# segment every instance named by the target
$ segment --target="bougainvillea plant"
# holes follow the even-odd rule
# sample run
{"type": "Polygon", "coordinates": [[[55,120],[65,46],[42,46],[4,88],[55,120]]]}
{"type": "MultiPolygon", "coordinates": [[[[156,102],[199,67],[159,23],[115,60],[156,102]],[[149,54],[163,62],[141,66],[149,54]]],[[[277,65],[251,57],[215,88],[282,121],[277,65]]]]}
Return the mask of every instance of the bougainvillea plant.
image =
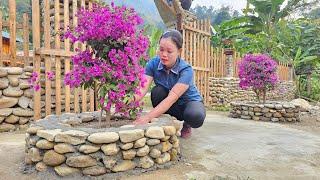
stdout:
{"type": "Polygon", "coordinates": [[[134,10],[124,7],[119,7],[112,4],[104,6],[99,4],[94,4],[92,10],[80,9],[77,14],[78,20],[78,25],[65,33],[64,38],[70,38],[72,43],[79,42],[85,43],[91,47],[84,50],[77,50],[77,54],[72,57],[73,69],[65,75],[65,84],[71,87],[80,87],[96,89],[98,93],[98,99],[101,109],[107,111],[107,120],[110,116],[111,108],[114,107],[116,113],[129,118],[135,118],[141,110],[141,104],[132,100],[134,95],[140,93],[139,89],[144,86],[146,81],[143,76],[144,70],[141,64],[147,57],[148,40],[137,27],[143,23],[142,17],[141,19],[134,10]]]}
{"type": "Polygon", "coordinates": [[[266,92],[274,88],[277,83],[279,82],[279,78],[277,72],[277,63],[270,57],[268,55],[260,54],[255,55],[251,54],[248,54],[244,56],[244,58],[240,61],[239,66],[239,71],[240,85],[239,83],[240,88],[245,89],[252,88],[252,90],[256,93],[259,103],[261,103],[261,96],[263,96],[263,103],[267,102],[266,101],[266,92]]]}

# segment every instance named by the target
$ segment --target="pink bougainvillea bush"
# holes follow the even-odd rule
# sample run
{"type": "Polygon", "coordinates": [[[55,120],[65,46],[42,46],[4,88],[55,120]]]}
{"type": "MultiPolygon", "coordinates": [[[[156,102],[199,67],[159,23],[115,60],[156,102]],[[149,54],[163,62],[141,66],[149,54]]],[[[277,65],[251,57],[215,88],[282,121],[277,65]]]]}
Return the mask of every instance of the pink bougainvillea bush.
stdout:
{"type": "Polygon", "coordinates": [[[81,42],[85,42],[92,48],[83,50],[77,50],[77,55],[72,57],[73,68],[71,72],[66,74],[64,82],[71,87],[78,87],[83,86],[86,88],[98,88],[98,93],[99,103],[106,112],[110,112],[111,108],[115,107],[115,113],[128,117],[134,118],[141,110],[139,102],[132,101],[134,94],[139,93],[139,87],[144,85],[146,81],[143,75],[144,70],[140,63],[147,58],[147,49],[149,44],[148,40],[137,27],[143,23],[143,21],[134,10],[129,8],[116,6],[113,4],[105,6],[94,4],[92,10],[81,9],[77,14],[78,20],[78,25],[64,34],[64,38],[70,38],[72,43],[81,42]]]}
{"type": "Polygon", "coordinates": [[[277,72],[277,63],[270,57],[268,55],[262,54],[255,55],[251,54],[248,54],[244,56],[244,58],[240,61],[239,66],[239,71],[240,85],[239,83],[240,88],[245,89],[252,88],[252,90],[256,93],[259,103],[262,95],[263,97],[263,101],[265,104],[266,98],[266,92],[274,88],[277,83],[279,82],[279,78],[277,72]]]}

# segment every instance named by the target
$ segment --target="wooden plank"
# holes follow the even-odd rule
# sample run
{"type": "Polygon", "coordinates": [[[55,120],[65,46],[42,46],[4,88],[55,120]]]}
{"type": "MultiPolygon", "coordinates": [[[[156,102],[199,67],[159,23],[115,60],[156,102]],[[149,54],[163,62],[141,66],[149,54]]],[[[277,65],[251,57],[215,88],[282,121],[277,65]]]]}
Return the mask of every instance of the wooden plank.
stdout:
{"type": "MultiPolygon", "coordinates": [[[[56,114],[59,115],[61,114],[61,61],[60,57],[56,56],[55,59],[55,65],[56,75],[55,82],[56,90],[55,88],[56,94],[55,93],[56,98],[56,114]]],[[[59,13],[60,9],[60,0],[55,0],[54,9],[55,7],[55,11],[54,32],[56,33],[55,38],[55,49],[60,49],[61,45],[59,33],[60,27],[60,17],[59,13]]]]}
{"type": "MultiPolygon", "coordinates": [[[[4,66],[3,65],[3,44],[2,37],[2,33],[0,33],[0,40],[1,38],[0,43],[0,67],[4,66]]],[[[0,11],[0,32],[2,32],[2,26],[3,24],[2,21],[3,23],[2,18],[2,11],[0,11]]]]}
{"type": "Polygon", "coordinates": [[[50,49],[42,48],[38,48],[36,49],[35,50],[35,54],[42,55],[49,55],[63,57],[70,57],[74,55],[76,55],[76,53],[74,52],[67,51],[60,49],[50,49]]]}
{"type": "MultiPolygon", "coordinates": [[[[183,28],[194,32],[197,33],[203,34],[207,36],[211,36],[211,34],[202,30],[197,29],[194,27],[188,25],[184,25],[183,28]]],[[[196,26],[195,24],[194,26],[196,26]]]]}
{"type": "MultiPolygon", "coordinates": [[[[40,48],[40,11],[39,0],[33,0],[32,3],[32,24],[33,40],[33,44],[34,48],[40,48]]],[[[41,98],[40,95],[40,91],[36,91],[35,90],[33,99],[34,103],[34,118],[35,120],[39,120],[41,117],[41,109],[40,102],[41,98]]],[[[40,64],[41,58],[40,60],[40,55],[34,55],[33,66],[34,64],[34,72],[40,74],[40,64]]]]}
{"type": "MultiPolygon", "coordinates": [[[[84,89],[84,87],[82,87],[82,112],[86,112],[87,110],[87,90],[84,89]]],[[[85,0],[81,0],[81,8],[86,8],[85,5],[85,0]]],[[[81,49],[84,50],[86,49],[86,46],[83,42],[81,45],[81,49]]]]}
{"type": "MultiPolygon", "coordinates": [[[[74,91],[74,109],[75,113],[79,113],[80,112],[79,99],[79,88],[75,88],[74,91]]],[[[72,11],[73,22],[73,26],[74,28],[77,24],[77,20],[76,11],[78,8],[77,0],[73,0],[72,6],[73,12],[72,11]]],[[[74,43],[74,50],[78,48],[78,43],[74,43]]]]}
{"type": "Polygon", "coordinates": [[[29,58],[29,19],[28,14],[24,13],[23,16],[23,42],[24,58],[24,64],[25,66],[29,66],[30,65],[29,58]]]}
{"type": "MultiPolygon", "coordinates": [[[[10,26],[10,21],[3,21],[2,27],[5,27],[9,28],[10,26]]],[[[23,24],[16,24],[16,29],[23,29],[23,24]]]]}
{"type": "MultiPolygon", "coordinates": [[[[45,56],[45,71],[46,75],[45,80],[45,90],[46,94],[45,99],[45,110],[46,116],[51,114],[51,104],[52,104],[51,100],[51,96],[52,92],[51,91],[51,81],[48,77],[47,75],[50,71],[51,73],[51,57],[49,57],[49,54],[45,56]]],[[[49,12],[50,8],[49,0],[44,0],[44,42],[44,48],[48,49],[52,48],[50,46],[50,16],[49,12]]]]}
{"type": "MultiPolygon", "coordinates": [[[[68,30],[69,22],[69,0],[64,0],[64,31],[66,32],[68,30]]],[[[66,85],[65,88],[65,110],[66,112],[70,112],[70,92],[71,90],[69,85],[66,85]]],[[[70,59],[71,58],[67,57],[65,59],[65,74],[69,73],[70,71],[70,59]]],[[[64,46],[65,50],[67,53],[70,52],[70,41],[69,39],[65,39],[64,42],[64,46]]]]}
{"type": "Polygon", "coordinates": [[[12,66],[16,66],[16,1],[11,1],[13,0],[9,1],[9,22],[10,40],[10,47],[11,63],[12,66]]]}

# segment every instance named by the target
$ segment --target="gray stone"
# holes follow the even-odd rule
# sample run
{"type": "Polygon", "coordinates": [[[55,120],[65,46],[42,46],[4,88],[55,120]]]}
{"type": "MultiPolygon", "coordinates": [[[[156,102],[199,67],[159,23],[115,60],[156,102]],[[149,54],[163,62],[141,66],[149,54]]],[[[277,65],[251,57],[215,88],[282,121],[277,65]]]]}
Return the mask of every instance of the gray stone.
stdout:
{"type": "Polygon", "coordinates": [[[19,84],[19,80],[17,76],[10,75],[9,77],[8,75],[8,78],[10,86],[15,87],[17,87],[19,84]]]}
{"type": "Polygon", "coordinates": [[[11,67],[9,68],[8,69],[8,75],[21,75],[23,73],[23,69],[19,67],[11,67]]]}
{"type": "Polygon", "coordinates": [[[131,160],[132,159],[136,156],[136,151],[132,149],[126,151],[122,151],[123,159],[127,160],[131,160]]]}
{"type": "Polygon", "coordinates": [[[23,92],[20,88],[16,87],[9,87],[3,90],[3,95],[10,97],[21,97],[23,94],[23,92]]]}
{"type": "Polygon", "coordinates": [[[74,152],[76,152],[76,150],[72,145],[64,143],[61,143],[54,145],[54,149],[57,153],[62,154],[74,152]]]}
{"type": "Polygon", "coordinates": [[[27,157],[28,156],[31,158],[32,162],[38,162],[42,160],[44,158],[42,157],[41,157],[39,149],[35,148],[30,148],[28,151],[27,157]]]}
{"type": "Polygon", "coordinates": [[[117,163],[117,159],[113,156],[104,156],[103,158],[103,162],[106,168],[110,169],[117,163]]]}
{"type": "Polygon", "coordinates": [[[148,155],[150,151],[149,146],[145,145],[144,147],[138,149],[137,152],[137,156],[144,156],[148,155]]]}
{"type": "Polygon", "coordinates": [[[19,124],[22,125],[23,125],[29,122],[30,118],[20,117],[19,120],[19,124]]]}
{"type": "Polygon", "coordinates": [[[161,139],[165,137],[164,131],[162,127],[158,127],[154,126],[153,127],[149,127],[146,131],[145,136],[151,138],[157,139],[161,139]]]}
{"type": "Polygon", "coordinates": [[[26,97],[23,96],[19,98],[18,105],[22,108],[27,109],[31,101],[32,100],[26,97]]]}
{"type": "Polygon", "coordinates": [[[273,117],[278,118],[282,117],[281,113],[277,112],[276,111],[273,115],[273,117]]]}
{"type": "Polygon", "coordinates": [[[111,143],[115,142],[119,140],[119,135],[115,132],[102,132],[98,133],[95,133],[90,135],[88,138],[89,141],[96,144],[104,144],[111,143]]]}
{"type": "Polygon", "coordinates": [[[22,90],[28,89],[32,86],[26,81],[22,81],[24,80],[20,81],[19,88],[22,90]]]}
{"type": "Polygon", "coordinates": [[[134,148],[139,148],[145,146],[146,142],[146,138],[142,138],[140,139],[136,141],[135,140],[134,148]]]}
{"type": "Polygon", "coordinates": [[[0,67],[0,78],[5,77],[8,75],[7,69],[0,67]]]}
{"type": "Polygon", "coordinates": [[[126,143],[132,142],[142,138],[144,137],[144,130],[140,129],[136,129],[134,130],[129,130],[119,131],[119,134],[121,142],[126,143]]]}
{"type": "Polygon", "coordinates": [[[81,155],[77,156],[72,156],[67,158],[66,163],[68,166],[73,167],[81,168],[94,166],[97,165],[97,161],[95,159],[88,155],[81,155]]]}
{"type": "Polygon", "coordinates": [[[272,117],[272,113],[265,113],[264,116],[268,118],[271,118],[272,117]]]}
{"type": "Polygon", "coordinates": [[[119,148],[117,147],[116,143],[112,143],[112,144],[103,145],[102,144],[101,149],[104,153],[104,154],[109,156],[117,154],[119,152],[119,148]]]}
{"type": "Polygon", "coordinates": [[[38,162],[35,167],[37,171],[42,172],[46,171],[47,169],[47,165],[46,164],[42,162],[38,162]]]}
{"type": "Polygon", "coordinates": [[[5,122],[12,124],[14,124],[18,122],[19,121],[19,117],[14,115],[12,115],[8,116],[5,120],[5,122]]]}
{"type": "Polygon", "coordinates": [[[65,162],[66,158],[66,157],[62,155],[57,153],[53,150],[50,150],[48,151],[44,154],[43,161],[46,165],[51,166],[57,166],[65,162]]]}
{"type": "Polygon", "coordinates": [[[34,116],[34,112],[30,109],[15,108],[13,110],[13,114],[17,116],[25,117],[29,117],[34,116]]]}
{"type": "Polygon", "coordinates": [[[77,145],[85,143],[86,140],[89,135],[88,133],[81,131],[74,130],[71,130],[56,134],[54,141],[56,142],[60,142],[67,143],[74,145],[77,145]]]}
{"type": "Polygon", "coordinates": [[[0,116],[0,123],[2,123],[4,121],[5,117],[0,116]]]}
{"type": "Polygon", "coordinates": [[[145,169],[147,169],[153,166],[154,165],[154,161],[148,156],[147,156],[140,158],[139,165],[139,166],[145,169]]]}
{"type": "Polygon", "coordinates": [[[162,142],[162,152],[166,152],[172,149],[172,144],[170,142],[166,141],[164,142],[162,142]]]}
{"type": "Polygon", "coordinates": [[[151,145],[150,146],[156,145],[160,143],[160,140],[158,139],[150,139],[148,140],[147,141],[147,145],[151,145]]]}
{"type": "Polygon", "coordinates": [[[1,124],[0,125],[0,134],[2,132],[6,132],[11,131],[15,129],[15,126],[11,124],[3,123],[1,124]]]}
{"type": "Polygon", "coordinates": [[[242,115],[248,116],[249,114],[249,112],[247,111],[242,111],[242,115]]]}
{"type": "Polygon", "coordinates": [[[13,110],[12,108],[3,108],[5,109],[0,109],[0,116],[5,116],[6,117],[12,114],[13,110]]]}
{"type": "Polygon", "coordinates": [[[264,114],[263,113],[257,112],[255,114],[256,116],[260,116],[264,114]]]}
{"type": "Polygon", "coordinates": [[[255,116],[254,115],[253,120],[258,121],[260,120],[260,117],[255,116]]]}
{"type": "Polygon", "coordinates": [[[67,176],[75,174],[80,172],[80,170],[79,169],[70,167],[65,165],[60,165],[62,166],[58,166],[54,167],[55,172],[59,175],[65,177],[63,176],[67,176]]]}
{"type": "Polygon", "coordinates": [[[18,99],[16,98],[5,97],[1,97],[0,100],[0,109],[9,108],[13,107],[14,106],[18,103],[18,99]]]}
{"type": "Polygon", "coordinates": [[[37,136],[41,137],[48,140],[49,141],[53,142],[56,135],[61,132],[61,129],[55,129],[53,130],[38,130],[37,132],[37,136]]]}
{"type": "Polygon", "coordinates": [[[100,147],[99,146],[87,145],[82,145],[79,147],[79,151],[86,154],[97,152],[99,149],[100,151],[100,147]]]}
{"type": "Polygon", "coordinates": [[[155,162],[158,164],[163,164],[170,161],[170,154],[166,152],[167,153],[163,153],[160,157],[156,158],[155,162]]]}
{"type": "Polygon", "coordinates": [[[275,107],[275,109],[279,110],[283,109],[283,106],[280,104],[276,104],[275,107]]]}
{"type": "Polygon", "coordinates": [[[68,124],[72,126],[79,125],[82,123],[81,119],[77,117],[71,117],[69,118],[63,119],[62,118],[61,123],[66,124],[68,124]]]}
{"type": "Polygon", "coordinates": [[[81,115],[81,117],[80,117],[83,123],[84,122],[89,122],[94,120],[94,116],[90,115],[81,115]]]}
{"type": "Polygon", "coordinates": [[[94,166],[92,167],[84,168],[82,171],[82,172],[84,175],[97,176],[102,175],[107,173],[107,169],[104,167],[98,166],[94,166]]]}
{"type": "Polygon", "coordinates": [[[32,89],[28,89],[24,90],[24,91],[23,95],[29,98],[33,98],[33,95],[34,93],[32,89]]]}
{"type": "Polygon", "coordinates": [[[38,129],[39,130],[43,130],[44,128],[40,126],[31,126],[33,127],[29,127],[26,132],[30,134],[37,134],[38,129]]]}
{"type": "Polygon", "coordinates": [[[134,145],[132,142],[130,143],[121,144],[120,147],[122,150],[126,150],[131,149],[134,145]]]}
{"type": "Polygon", "coordinates": [[[9,84],[9,80],[6,78],[0,78],[0,88],[1,90],[4,89],[8,88],[9,84]]]}
{"type": "Polygon", "coordinates": [[[51,149],[55,146],[54,145],[53,143],[48,141],[44,139],[41,139],[43,140],[39,140],[36,144],[36,147],[40,149],[45,149],[46,150],[51,149]]]}
{"type": "Polygon", "coordinates": [[[152,158],[156,158],[160,157],[161,153],[161,151],[157,149],[151,149],[150,154],[149,154],[152,158]]]}
{"type": "Polygon", "coordinates": [[[279,118],[271,118],[271,121],[274,122],[278,122],[279,120],[279,118]]]}
{"type": "Polygon", "coordinates": [[[176,133],[176,128],[173,126],[164,126],[162,127],[165,133],[165,135],[170,136],[177,134],[176,133]]]}
{"type": "Polygon", "coordinates": [[[239,118],[244,119],[251,119],[251,116],[240,115],[242,116],[239,118]]]}
{"type": "Polygon", "coordinates": [[[125,160],[115,165],[112,169],[113,172],[121,172],[130,170],[135,168],[136,167],[136,163],[132,161],[128,160],[125,160]]]}

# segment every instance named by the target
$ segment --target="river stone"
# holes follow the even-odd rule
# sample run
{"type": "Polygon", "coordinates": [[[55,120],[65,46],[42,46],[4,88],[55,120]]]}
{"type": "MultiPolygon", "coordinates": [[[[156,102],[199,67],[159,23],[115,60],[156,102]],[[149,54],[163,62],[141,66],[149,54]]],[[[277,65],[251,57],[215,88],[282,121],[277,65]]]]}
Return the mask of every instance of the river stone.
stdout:
{"type": "Polygon", "coordinates": [[[162,127],[165,133],[165,135],[170,136],[177,134],[176,133],[176,128],[173,126],[164,126],[162,127]]]}
{"type": "Polygon", "coordinates": [[[29,127],[26,132],[30,134],[36,134],[38,130],[43,130],[44,128],[40,126],[31,126],[33,127],[29,127]]]}
{"type": "Polygon", "coordinates": [[[104,156],[103,158],[103,162],[106,168],[110,169],[117,163],[117,159],[113,156],[104,156]]]}
{"type": "Polygon", "coordinates": [[[3,108],[5,109],[0,109],[0,116],[5,116],[6,117],[10,115],[11,113],[12,115],[13,109],[11,108],[3,108]]]}
{"type": "Polygon", "coordinates": [[[33,70],[33,66],[26,66],[22,69],[26,72],[31,72],[32,73],[34,69],[33,70]]]}
{"type": "Polygon", "coordinates": [[[94,167],[89,167],[82,170],[82,172],[84,175],[97,176],[102,175],[107,173],[107,169],[105,167],[97,166],[92,166],[94,167]]]}
{"type": "Polygon", "coordinates": [[[149,127],[146,131],[145,136],[151,138],[157,139],[161,139],[165,137],[164,131],[163,128],[159,127],[155,127],[156,126],[152,127],[149,127]]]}
{"type": "Polygon", "coordinates": [[[0,125],[0,132],[6,132],[11,131],[15,129],[15,125],[3,123],[0,125]]]}
{"type": "Polygon", "coordinates": [[[106,144],[115,142],[119,140],[119,135],[115,132],[101,132],[99,133],[95,133],[90,135],[88,138],[89,141],[96,144],[106,144]]]}
{"type": "Polygon", "coordinates": [[[5,117],[0,116],[0,123],[2,123],[4,121],[5,117]]]}
{"type": "Polygon", "coordinates": [[[177,161],[178,159],[178,151],[175,149],[171,149],[170,154],[170,160],[173,161],[177,161]]]}
{"type": "Polygon", "coordinates": [[[8,88],[9,84],[9,80],[6,78],[0,78],[0,88],[1,90],[4,89],[8,88]]]}
{"type": "Polygon", "coordinates": [[[56,135],[61,132],[61,129],[55,129],[53,130],[38,130],[37,132],[37,136],[41,137],[48,140],[49,141],[53,142],[56,135]]]}
{"type": "Polygon", "coordinates": [[[150,154],[149,155],[154,158],[156,158],[160,157],[161,153],[162,152],[157,149],[151,149],[150,154]]]}
{"type": "Polygon", "coordinates": [[[160,157],[156,158],[155,162],[158,164],[163,164],[170,161],[170,154],[166,152],[167,153],[163,153],[160,157]]]}
{"type": "Polygon", "coordinates": [[[24,90],[24,91],[23,95],[29,98],[33,98],[34,91],[31,89],[28,89],[24,90]]]}
{"type": "Polygon", "coordinates": [[[159,144],[160,142],[160,140],[158,139],[151,139],[147,140],[147,145],[153,146],[159,144]]]}
{"type": "Polygon", "coordinates": [[[62,166],[58,166],[54,167],[55,172],[59,175],[65,177],[63,176],[67,176],[80,172],[80,170],[79,169],[70,167],[65,165],[60,165],[62,166]]]}
{"type": "Polygon", "coordinates": [[[149,146],[145,145],[144,147],[138,149],[137,152],[137,156],[146,156],[149,152],[150,151],[149,146]]]}
{"type": "Polygon", "coordinates": [[[77,150],[72,145],[64,143],[60,143],[56,145],[55,144],[54,149],[57,153],[62,154],[74,152],[77,150]]]}
{"type": "Polygon", "coordinates": [[[12,67],[8,68],[8,74],[11,75],[21,75],[23,73],[23,69],[19,67],[12,67]]]}
{"type": "Polygon", "coordinates": [[[96,152],[101,149],[100,148],[99,146],[85,145],[81,145],[79,149],[80,152],[87,154],[96,152]]]}
{"type": "Polygon", "coordinates": [[[164,142],[162,142],[162,152],[166,152],[170,150],[172,148],[172,144],[170,142],[166,141],[164,142]]]}
{"type": "Polygon", "coordinates": [[[131,149],[134,145],[132,142],[130,143],[121,144],[120,147],[122,150],[126,150],[131,149]]]}
{"type": "Polygon", "coordinates": [[[89,167],[97,165],[97,161],[95,159],[88,155],[82,155],[78,156],[72,156],[67,158],[66,164],[71,167],[75,167],[80,168],[89,167]]]}
{"type": "Polygon", "coordinates": [[[59,142],[68,143],[73,145],[77,145],[85,143],[86,139],[87,138],[89,134],[85,132],[81,131],[73,130],[68,130],[70,131],[61,132],[63,133],[58,133],[55,137],[55,142],[59,142]]]}
{"type": "Polygon", "coordinates": [[[13,109],[13,114],[17,116],[25,117],[29,117],[34,116],[34,114],[33,110],[29,109],[28,109],[17,108],[13,109]]]}
{"type": "Polygon", "coordinates": [[[0,78],[5,77],[8,75],[7,69],[3,68],[0,67],[0,78]]]}
{"type": "Polygon", "coordinates": [[[9,84],[13,87],[17,87],[19,84],[19,80],[17,76],[8,76],[9,84]]]}
{"type": "Polygon", "coordinates": [[[44,154],[43,161],[46,165],[51,166],[57,166],[65,162],[66,158],[66,157],[62,155],[57,153],[53,150],[50,150],[48,151],[44,154]]]}
{"type": "Polygon", "coordinates": [[[165,137],[160,140],[162,141],[168,141],[170,138],[170,136],[165,136],[165,137]]]}
{"type": "Polygon", "coordinates": [[[29,105],[31,101],[32,100],[24,96],[23,96],[19,98],[18,105],[23,108],[26,109],[27,109],[27,108],[29,105]]]}
{"type": "Polygon", "coordinates": [[[68,117],[70,118],[63,119],[62,118],[61,123],[71,125],[71,126],[80,125],[82,122],[80,118],[76,117],[68,117]]]}
{"type": "Polygon", "coordinates": [[[23,94],[23,92],[20,88],[16,87],[9,87],[4,90],[3,91],[3,95],[10,97],[21,97],[23,94]]]}
{"type": "Polygon", "coordinates": [[[113,172],[121,172],[130,170],[135,168],[136,167],[136,163],[132,161],[128,160],[125,160],[115,165],[112,169],[113,172]]]}
{"type": "Polygon", "coordinates": [[[25,123],[29,122],[30,119],[29,118],[21,117],[19,119],[19,124],[22,125],[27,124],[25,123]]]}
{"type": "Polygon", "coordinates": [[[276,104],[275,107],[275,109],[280,110],[284,107],[280,104],[276,104]]]}
{"type": "Polygon", "coordinates": [[[148,156],[145,156],[141,158],[140,157],[139,166],[145,169],[147,169],[153,166],[154,165],[154,161],[148,156]]]}
{"type": "Polygon", "coordinates": [[[129,160],[133,159],[136,155],[136,151],[133,149],[129,149],[131,150],[123,151],[122,150],[123,159],[128,160],[129,160]]]}
{"type": "Polygon", "coordinates": [[[47,169],[47,165],[46,164],[42,162],[38,162],[35,167],[37,171],[42,172],[46,171],[47,169]]]}
{"type": "Polygon", "coordinates": [[[85,122],[89,122],[94,120],[94,116],[90,115],[81,115],[81,117],[80,117],[83,123],[84,122],[85,124],[85,122]]]}
{"type": "Polygon", "coordinates": [[[31,158],[32,162],[38,162],[42,160],[43,158],[42,156],[41,158],[40,152],[38,148],[30,148],[28,151],[28,156],[31,158]]]}
{"type": "Polygon", "coordinates": [[[18,99],[16,98],[5,97],[1,97],[0,100],[0,109],[9,108],[13,107],[14,106],[18,103],[18,99]]]}
{"type": "Polygon", "coordinates": [[[19,121],[19,117],[14,115],[12,115],[8,116],[5,120],[5,122],[12,124],[14,124],[18,122],[19,121]]]}
{"type": "Polygon", "coordinates": [[[51,149],[55,146],[54,145],[53,143],[48,141],[44,139],[41,139],[43,140],[39,140],[36,144],[36,147],[40,149],[45,149],[46,150],[51,149]]]}
{"type": "Polygon", "coordinates": [[[111,143],[113,144],[109,144],[101,146],[101,150],[103,151],[105,155],[111,156],[117,154],[119,152],[119,148],[117,147],[116,143],[111,143]]]}
{"type": "Polygon", "coordinates": [[[126,143],[132,142],[142,138],[144,137],[144,130],[140,129],[134,129],[136,130],[131,130],[119,131],[119,134],[121,142],[126,143]]]}
{"type": "Polygon", "coordinates": [[[137,140],[134,145],[134,148],[139,148],[145,146],[146,142],[146,138],[142,138],[138,140],[137,140]]]}
{"type": "Polygon", "coordinates": [[[22,90],[29,89],[31,86],[27,81],[21,80],[19,86],[20,89],[22,90]]]}

